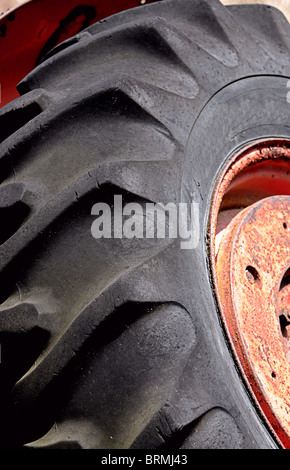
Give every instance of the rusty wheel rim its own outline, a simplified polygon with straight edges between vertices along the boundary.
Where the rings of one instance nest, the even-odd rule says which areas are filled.
[[[212,274],[220,315],[229,344],[245,383],[259,410],[273,435],[282,447],[290,448],[290,284],[290,139],[267,139],[254,142],[239,151],[232,157],[219,178],[213,198],[210,216],[210,257]]]

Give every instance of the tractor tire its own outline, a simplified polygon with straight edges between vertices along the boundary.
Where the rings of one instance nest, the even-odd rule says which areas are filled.
[[[55,49],[17,86],[21,96],[0,111],[1,150],[0,154],[2,231],[1,236],[1,308],[0,331],[1,355],[1,429],[0,444],[1,448],[187,449],[278,448],[279,444],[258,410],[241,377],[221,326],[209,268],[208,249],[208,222],[213,192],[220,174],[232,154],[253,140],[270,137],[290,138],[290,105],[286,99],[290,59],[289,24],[277,9],[262,5],[225,7],[217,0],[164,0],[115,15],[95,24]],[[193,249],[181,249],[181,238],[133,237],[94,237],[92,227],[95,220],[94,204],[104,203],[116,211],[114,196],[122,196],[122,204],[137,203],[144,209],[148,203],[199,204],[199,242]]]

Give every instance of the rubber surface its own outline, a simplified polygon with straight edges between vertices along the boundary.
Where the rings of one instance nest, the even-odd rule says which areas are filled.
[[[225,7],[216,0],[165,0],[161,2],[118,14],[92,26],[41,64],[18,85],[21,96],[0,111],[1,146],[0,161],[2,179],[0,192],[4,231],[1,241],[1,379],[2,447],[65,448],[135,448],[158,449],[196,448],[274,448],[276,444],[248,396],[227,346],[220,323],[209,271],[207,251],[207,223],[213,189],[221,170],[235,150],[253,140],[268,136],[289,137],[290,106],[286,99],[289,76],[289,24],[277,9],[261,6]],[[178,239],[94,238],[91,233],[93,205],[101,201],[113,206],[114,195],[122,195],[123,203],[138,202],[143,208],[147,202],[199,203],[200,240],[197,249],[182,250]]]

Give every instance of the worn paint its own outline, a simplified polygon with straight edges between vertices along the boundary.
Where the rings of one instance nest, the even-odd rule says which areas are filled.
[[[290,289],[289,285],[290,249],[290,141],[277,139],[269,140],[249,145],[231,159],[217,185],[211,213],[211,262],[217,297],[224,326],[234,354],[244,379],[268,425],[278,441],[283,447],[290,448],[290,318],[289,311]],[[280,194],[275,194],[279,185],[281,189]]]

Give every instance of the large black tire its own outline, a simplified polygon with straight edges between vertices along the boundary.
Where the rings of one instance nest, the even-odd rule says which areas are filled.
[[[0,158],[2,180],[1,193],[2,233],[1,244],[1,435],[1,448],[142,448],[153,449],[204,448],[275,448],[277,444],[249,397],[230,353],[220,324],[208,267],[207,224],[213,190],[221,170],[234,151],[254,139],[268,137],[290,137],[290,105],[286,100],[289,75],[289,24],[278,10],[265,6],[224,6],[216,0],[166,0],[119,14],[92,26],[64,44],[23,80],[19,86],[21,96],[1,110],[0,129],[3,139]],[[122,195],[123,202],[199,203],[200,239],[197,249],[182,250],[178,239],[94,238],[90,229],[96,217],[91,215],[92,206],[99,201],[113,205],[113,195]]]

